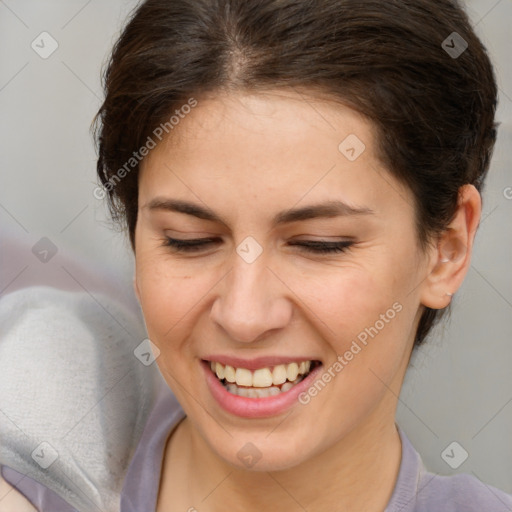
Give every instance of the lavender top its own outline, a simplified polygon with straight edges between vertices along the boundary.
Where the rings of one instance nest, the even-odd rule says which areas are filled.
[[[450,476],[440,476],[427,471],[419,455],[410,442],[401,428],[397,425],[402,445],[402,455],[398,478],[391,498],[384,512],[512,512],[512,496],[491,486],[486,485],[471,475],[461,474]],[[156,509],[164,449],[169,433],[185,415],[177,400],[165,384],[160,390],[154,407],[150,414],[142,435],[126,474],[120,498],[120,512],[150,512]],[[20,492],[41,512],[80,512],[68,504],[54,492],[41,484],[5,466],[0,466],[3,478]]]

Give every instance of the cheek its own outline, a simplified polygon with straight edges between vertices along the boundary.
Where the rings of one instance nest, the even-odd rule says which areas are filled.
[[[140,301],[149,335],[153,342],[162,349],[161,345],[168,341],[181,339],[189,318],[193,317],[195,307],[200,307],[201,300],[204,296],[203,283],[199,286],[197,278],[193,277],[192,272],[188,274],[176,272],[171,262],[160,256],[158,257],[138,258],[136,265],[136,275],[140,296]]]
[[[389,276],[387,272],[379,272],[376,265],[370,268],[341,268],[313,276],[303,276],[294,288],[300,290],[300,297],[318,320],[320,325],[325,324],[321,331],[331,332],[326,337],[331,340],[336,334],[341,334],[341,341],[354,336],[379,320],[381,314],[385,314],[391,308],[395,302],[402,300],[405,284]]]
[[[323,347],[323,353],[328,354],[323,374],[318,377],[325,383],[315,382],[302,397],[302,403],[311,405],[325,419],[315,427],[325,429],[325,438],[350,430],[358,419],[368,414],[387,395],[394,396],[388,389],[400,390],[396,386],[397,376],[409,349],[409,335],[415,311],[410,302],[405,305],[405,297],[408,290],[406,279],[401,280],[392,278],[387,273],[358,269],[346,269],[341,272],[332,273],[323,280],[315,279],[303,280],[301,290],[302,298],[309,307],[308,321],[314,322],[318,333],[319,347]],[[332,425],[339,427],[332,431]]]
[[[137,262],[136,271],[140,294],[140,301],[147,329],[149,339],[159,348],[160,354],[156,361],[161,373],[182,405],[187,403],[187,395],[182,393],[183,388],[192,389],[194,385],[194,372],[195,356],[192,352],[193,347],[187,342],[190,338],[190,334],[197,328],[197,316],[194,309],[203,307],[202,301],[208,288],[204,288],[204,278],[193,277],[192,272],[180,274],[170,262],[161,257],[154,257],[146,259],[140,258]]]
[[[414,271],[405,264],[399,265],[390,257],[364,266],[347,266],[320,276],[303,278],[300,285],[301,299],[311,312],[307,314],[309,321],[313,322],[323,345],[329,345],[328,367],[336,361],[340,363],[333,371],[337,376],[343,374],[342,378],[334,379],[344,388],[360,389],[358,393],[364,388],[370,397],[376,391],[373,385],[380,386],[377,375],[385,382],[389,382],[401,363],[408,349],[411,331],[416,312],[414,297],[410,292]],[[400,275],[392,270],[396,268],[401,268]]]

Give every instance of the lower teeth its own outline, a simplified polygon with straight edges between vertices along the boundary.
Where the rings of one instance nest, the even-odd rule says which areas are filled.
[[[288,391],[305,377],[304,375],[300,375],[292,382],[288,381],[281,385],[281,388],[274,386],[265,388],[243,387],[238,386],[234,383],[227,383],[223,382],[224,387],[231,393],[235,395],[251,398],[263,398],[276,395]]]

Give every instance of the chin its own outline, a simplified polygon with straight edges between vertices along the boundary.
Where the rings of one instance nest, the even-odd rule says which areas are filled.
[[[229,441],[219,442],[219,438],[211,439],[205,438],[213,452],[231,466],[239,470],[263,472],[287,470],[302,464],[314,455],[310,446],[310,451],[306,452],[302,441],[294,440],[292,436],[285,434],[271,434],[267,431],[261,435],[253,436],[242,433],[229,438]],[[287,442],[282,441],[285,437]]]

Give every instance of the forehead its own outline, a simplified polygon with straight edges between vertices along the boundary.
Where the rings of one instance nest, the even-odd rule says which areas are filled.
[[[238,199],[238,206],[254,201],[260,208],[270,207],[273,201],[298,202],[303,197],[312,201],[333,199],[333,195],[349,204],[358,206],[370,201],[372,210],[383,186],[388,188],[394,179],[390,175],[383,179],[383,173],[387,173],[375,155],[374,128],[363,116],[344,105],[298,92],[269,91],[265,93],[222,94],[198,99],[197,105],[176,124],[170,133],[146,158],[142,166],[139,192],[147,200],[166,192],[182,198],[203,198],[218,205],[220,197]],[[399,183],[393,183],[394,189],[402,189]]]
[[[196,106],[180,117],[168,134],[146,158],[141,166],[143,171],[147,168],[158,168],[164,163],[179,162],[192,167],[205,159],[209,160],[208,170],[210,174],[219,168],[226,172],[234,167],[238,173],[248,168],[257,168],[260,179],[267,170],[275,178],[289,167],[293,167],[296,172],[306,168],[312,169],[329,167],[341,157],[339,144],[349,136],[356,137],[365,145],[363,158],[367,160],[373,157],[374,137],[371,124],[355,111],[339,103],[329,102],[300,92],[278,90],[254,93],[227,93],[211,94],[199,99]]]
[[[181,116],[178,124],[173,127],[161,146],[179,147],[182,143],[207,142],[213,138],[222,139],[224,135],[236,136],[236,141],[249,142],[255,139],[266,144],[267,150],[293,144],[308,137],[325,137],[325,143],[331,145],[339,139],[351,133],[364,139],[371,153],[375,134],[372,123],[356,111],[338,101],[314,95],[311,91],[307,92],[288,90],[272,90],[261,92],[211,93],[199,99],[196,106],[187,114]],[[275,138],[275,133],[279,133],[279,139]]]

